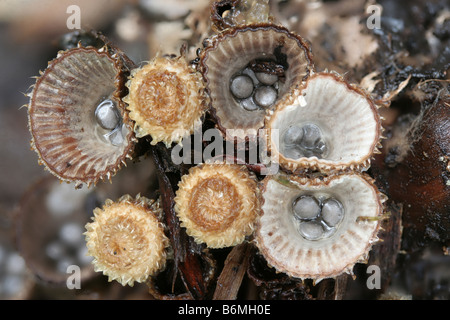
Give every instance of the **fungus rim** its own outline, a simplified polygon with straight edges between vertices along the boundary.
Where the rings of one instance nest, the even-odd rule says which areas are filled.
[[[87,223],[85,227],[86,232],[84,232],[88,254],[94,258],[92,262],[95,272],[101,272],[108,277],[109,282],[115,280],[124,286],[126,285],[133,286],[135,282],[141,283],[165,268],[168,256],[169,240],[165,234],[165,228],[162,222],[162,210],[159,199],[157,200],[149,199],[139,194],[134,198],[129,195],[125,195],[114,201],[107,199],[101,208],[97,207],[94,211],[94,215],[91,222]],[[141,222],[134,226],[130,232],[125,234],[131,236],[133,242],[136,236],[136,226],[142,230],[142,238],[145,238],[147,246],[139,248],[139,256],[134,255],[137,260],[133,260],[131,266],[129,263],[124,266],[116,266],[117,262],[102,261],[101,257],[112,257],[110,252],[104,252],[108,246],[104,246],[104,241],[109,239],[110,237],[106,231],[110,232],[128,230],[130,219]],[[124,225],[110,224],[113,220],[114,223],[116,219],[127,218]],[[146,260],[143,260],[143,251],[149,253]],[[124,206],[128,207],[126,212],[121,210]],[[129,253],[132,250],[127,250],[127,260]],[[121,257],[114,252],[115,257]],[[107,230],[112,226],[114,230]]]
[[[209,112],[215,121],[219,131],[223,134],[226,139],[242,139],[241,135],[233,136],[227,135],[227,129],[237,129],[224,127],[215,107],[213,105],[213,99],[211,95],[210,82],[208,75],[210,68],[206,62],[209,56],[209,51],[217,50],[218,46],[224,39],[236,37],[239,33],[265,31],[273,31],[284,35],[297,42],[299,48],[303,51],[305,60],[307,65],[302,81],[306,79],[313,73],[315,69],[312,51],[310,44],[305,39],[281,25],[273,23],[253,23],[251,24],[234,26],[226,29],[208,39],[204,40],[203,45],[204,47],[199,55],[199,66],[205,85],[206,94],[210,97],[209,102]],[[274,109],[277,103],[285,97],[290,96],[301,83],[292,83],[291,87],[287,90],[282,97],[277,97],[274,105],[268,109]],[[256,130],[264,127],[264,115],[261,119],[259,127],[255,128],[245,129],[249,132],[245,136],[245,140],[250,139],[257,136]],[[266,109],[262,114],[268,113]]]
[[[371,159],[374,154],[380,153],[382,134],[384,130],[382,126],[381,117],[378,111],[378,107],[368,93],[358,86],[347,82],[344,77],[335,72],[322,71],[324,72],[313,73],[295,92],[279,101],[277,103],[274,110],[270,110],[266,113],[265,122],[265,127],[267,131],[266,137],[268,152],[277,155],[281,166],[290,172],[295,173],[301,173],[307,170],[317,170],[324,173],[359,171],[367,170],[370,166]],[[272,124],[276,119],[276,115],[288,108],[295,106],[300,109],[303,102],[301,99],[304,99],[304,93],[307,89],[310,82],[319,77],[328,77],[333,80],[338,84],[343,84],[349,92],[353,92],[366,100],[374,119],[375,129],[375,135],[372,143],[368,150],[369,152],[365,155],[361,155],[358,159],[347,161],[336,161],[323,159],[315,157],[303,157],[296,159],[287,158],[279,151],[272,138]]]
[[[163,142],[169,148],[173,142],[179,144],[186,135],[193,133],[195,129],[201,126],[203,117],[208,108],[207,97],[204,84],[201,75],[186,61],[183,51],[180,56],[175,57],[163,56],[157,56],[141,67],[132,70],[126,85],[129,90],[128,94],[123,98],[130,117],[134,123],[134,131],[138,137],[151,136],[152,138],[151,144],[154,145],[159,142]],[[174,73],[178,79],[180,79],[188,92],[186,104],[182,110],[191,113],[190,117],[178,115],[179,119],[170,124],[162,125],[151,123],[144,117],[136,106],[138,97],[133,93],[140,89],[142,83],[147,75],[153,71],[158,70]],[[162,112],[164,108],[159,108],[158,111]],[[186,119],[191,121],[187,123]]]
[[[177,215],[181,222],[181,226],[185,228],[189,236],[192,236],[197,243],[204,243],[210,248],[220,248],[233,246],[243,242],[245,238],[253,233],[255,227],[256,219],[260,215],[261,196],[256,179],[253,173],[244,166],[236,164],[228,164],[219,162],[198,165],[189,169],[189,173],[183,176],[178,186],[175,199],[175,210]],[[241,204],[234,220],[230,221],[228,226],[223,230],[203,230],[189,217],[191,213],[190,207],[191,199],[190,193],[202,181],[206,181],[218,174],[228,182],[235,190],[240,198]]]
[[[36,77],[36,82],[30,87],[32,91],[26,95],[31,99],[27,105],[28,113],[28,126],[31,137],[30,146],[38,155],[38,164],[44,165],[45,169],[62,181],[70,183],[74,182],[78,188],[84,183],[89,187],[96,184],[99,180],[111,179],[120,169],[124,165],[126,165],[125,159],[131,159],[137,139],[135,137],[134,133],[131,129],[128,113],[122,100],[124,82],[125,74],[128,70],[127,62],[130,63],[127,57],[123,56],[121,52],[110,53],[107,45],[99,49],[91,46],[83,47],[79,43],[78,47],[59,51],[56,57],[50,61],[44,71],[40,71],[40,76]],[[123,125],[127,127],[128,133],[124,140],[128,143],[122,154],[115,162],[107,166],[101,171],[89,175],[70,177],[56,169],[53,164],[48,162],[39,147],[39,144],[34,127],[34,121],[33,112],[36,107],[36,96],[40,86],[47,75],[54,71],[55,66],[69,56],[79,53],[91,53],[95,54],[99,57],[105,57],[113,64],[116,74],[113,83],[115,90],[111,95],[117,104],[117,108],[122,118]]]
[[[269,266],[273,267],[279,272],[286,273],[288,276],[303,279],[314,279],[316,283],[326,278],[335,278],[343,273],[347,273],[353,275],[353,268],[356,263],[367,263],[369,253],[373,245],[379,241],[378,234],[382,229],[381,222],[385,217],[385,207],[384,202],[387,202],[387,197],[379,191],[375,184],[375,180],[366,174],[358,172],[351,172],[316,178],[310,178],[306,176],[300,176],[281,174],[266,177],[261,183],[261,191],[262,197],[261,214],[256,224],[254,243],[266,260]],[[292,268],[292,261],[287,263],[286,259],[294,256],[294,249],[291,249],[287,255],[270,249],[264,237],[266,236],[270,238],[276,237],[280,237],[280,234],[274,235],[271,231],[267,234],[262,231],[262,219],[264,219],[265,211],[266,199],[264,195],[267,191],[268,183],[273,180],[282,185],[292,188],[300,189],[304,187],[310,188],[316,191],[320,188],[329,188],[334,186],[339,183],[339,179],[348,177],[355,178],[366,185],[372,191],[376,207],[374,216],[365,217],[357,214],[354,223],[362,224],[375,223],[373,230],[367,237],[367,242],[363,249],[353,255],[354,259],[350,258],[344,263],[340,260],[341,266],[332,268],[329,270],[321,270],[314,273],[302,271],[299,266],[300,260],[296,260],[297,264]],[[305,254],[312,254],[311,247],[317,247],[315,251],[317,257],[313,257],[314,259],[323,257],[323,253],[316,253],[321,250],[320,245],[321,240],[306,240],[306,243],[310,242],[314,242]],[[343,236],[343,231],[333,233],[325,242],[330,242],[339,236],[339,241]],[[328,259],[326,263],[318,263],[314,266],[320,268],[326,268],[329,264]],[[290,240],[280,239],[284,244],[283,248],[287,248]],[[331,244],[330,247],[337,249],[336,244]],[[288,232],[282,234],[282,236],[287,236]],[[277,256],[271,255],[275,252]],[[305,257],[303,253],[302,262]],[[299,240],[301,236],[299,233]],[[340,255],[343,257],[347,255]]]

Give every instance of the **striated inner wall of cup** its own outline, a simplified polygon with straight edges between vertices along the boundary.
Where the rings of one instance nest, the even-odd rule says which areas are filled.
[[[292,104],[282,108],[274,115],[274,119],[271,125],[272,129],[279,129],[280,141],[273,141],[276,148],[288,158],[296,159],[289,149],[293,147],[289,135],[293,127],[301,129],[316,127],[320,130],[319,139],[315,142],[317,146],[323,142],[323,152],[309,155],[304,153],[296,154],[298,158],[315,156],[323,160],[331,162],[355,162],[360,161],[372,154],[378,140],[380,130],[376,110],[364,96],[349,88],[345,83],[337,81],[331,76],[320,76],[310,80],[302,96],[303,101],[296,101]]]
[[[349,174],[332,179],[329,183],[324,184],[317,182],[302,184],[292,180],[288,183],[271,178],[266,182],[264,194],[263,213],[258,223],[256,239],[258,246],[269,263],[277,268],[281,272],[286,272],[292,276],[303,278],[308,278],[336,276],[343,272],[363,257],[375,241],[378,228],[377,218],[382,211],[382,206],[377,194],[378,190],[358,175]],[[303,234],[297,218],[292,208],[294,202],[301,196],[313,196],[319,199],[331,198],[338,199],[342,205],[344,213],[340,221],[331,233],[324,229],[321,237],[314,239],[309,239]]]
[[[261,107],[248,110],[242,107],[239,100],[233,95],[231,86],[233,78],[248,71],[251,63],[255,61],[262,61],[274,65],[282,66],[283,74],[272,87],[276,89],[277,100],[289,92],[293,86],[299,84],[309,71],[309,59],[307,49],[303,45],[300,40],[286,32],[278,31],[274,28],[259,28],[253,29],[241,30],[223,37],[217,44],[207,51],[206,60],[208,85],[212,101],[212,105],[222,127],[229,129],[245,129],[252,128],[257,129],[262,127],[266,108],[270,108],[276,103],[271,103],[268,107]],[[258,88],[261,84],[256,84],[254,91]]]
[[[309,243],[314,247],[319,240],[322,241],[332,242],[334,237],[338,237],[344,233],[349,225],[354,224],[356,229],[358,227],[355,223],[358,216],[364,216],[373,217],[377,215],[379,210],[375,192],[361,179],[345,176],[340,179],[336,179],[329,186],[317,185],[307,185],[295,187],[283,185],[274,180],[270,181],[264,194],[265,203],[263,209],[267,217],[275,213],[279,218],[279,226],[286,229],[289,233],[295,234],[298,239]],[[300,224],[293,211],[293,205],[297,199],[302,196],[312,196],[322,201],[329,199],[337,199],[342,204],[344,211],[343,218],[332,232],[326,232],[330,230],[324,230],[323,237],[317,240],[306,239],[299,231]]]
[[[65,178],[82,180],[88,177],[93,178],[102,171],[108,171],[107,167],[116,165],[117,160],[124,152],[127,146],[127,140],[128,130],[122,122],[121,111],[118,98],[114,96],[116,92],[116,78],[118,71],[113,61],[105,54],[101,54],[93,50],[77,50],[64,56],[46,71],[36,86],[30,109],[30,126],[33,133],[34,143],[42,158],[51,169]],[[118,116],[116,126],[113,130],[101,128],[95,113],[98,105],[109,100]]]

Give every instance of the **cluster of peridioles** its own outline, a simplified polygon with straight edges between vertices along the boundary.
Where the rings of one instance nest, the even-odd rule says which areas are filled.
[[[254,241],[270,266],[293,277],[318,280],[337,276],[343,273],[351,273],[355,263],[367,261],[368,254],[373,244],[377,242],[385,197],[378,190],[370,176],[362,172],[370,168],[370,158],[379,151],[382,129],[378,108],[367,93],[355,85],[349,83],[335,72],[315,72],[311,49],[303,38],[280,26],[269,24],[242,25],[223,29],[218,25],[219,33],[208,40],[200,56],[200,64],[210,97],[210,107],[219,128],[224,132],[228,129],[241,129],[239,138],[251,138],[249,133],[264,127],[267,133],[267,145],[273,160],[278,159],[281,170],[277,175],[265,177],[260,187],[263,199],[261,214],[256,220]],[[270,104],[262,106],[255,95],[259,89],[267,86],[256,78],[257,72],[265,73],[265,77],[273,79],[271,85],[276,91],[276,97]],[[267,90],[265,101],[274,95]],[[248,100],[252,100],[256,107],[248,107]]]
[[[294,277],[318,280],[335,277],[345,272],[351,274],[355,263],[367,261],[369,252],[373,244],[378,241],[378,233],[383,215],[383,202],[387,199],[378,190],[370,176],[363,172],[369,168],[371,156],[378,152],[382,129],[378,109],[368,95],[333,72],[312,72],[298,88],[282,99],[267,116],[265,124],[268,131],[268,145],[272,154],[277,155],[280,165],[285,171],[281,178],[267,177],[265,183],[263,213],[257,231],[256,242],[271,266]],[[281,210],[284,223],[275,218]],[[286,259],[286,252],[290,252],[291,259]],[[274,201],[281,196],[283,201]],[[272,134],[277,129],[278,135]]]
[[[311,49],[302,37],[275,23],[266,21],[222,28],[223,24],[216,24],[214,29],[219,32],[206,39],[195,63],[189,63],[183,53],[178,57],[167,56],[157,57],[139,68],[105,38],[101,47],[81,46],[60,52],[38,79],[30,94],[29,121],[33,147],[48,170],[61,180],[94,186],[99,180],[110,179],[133,155],[139,138],[152,145],[161,142],[170,147],[192,133],[208,113],[222,132],[239,129],[237,139],[249,138],[246,133],[268,128],[267,145],[272,155],[276,155],[282,170],[276,176],[268,176],[262,181],[244,165],[216,163],[195,166],[181,179],[174,206],[182,225],[196,241],[212,248],[233,246],[252,239],[270,265],[293,277],[319,279],[337,276],[345,272],[351,273],[354,263],[365,261],[372,246],[378,239],[384,199],[368,175],[362,172],[370,167],[370,159],[377,150],[382,129],[377,108],[368,95],[333,72],[315,72]],[[93,222],[87,225],[88,248],[96,269],[125,285],[145,281],[163,269],[172,250],[164,234],[168,232],[160,213],[152,206],[159,201],[139,196],[134,197],[124,196],[116,202],[108,201],[102,209],[97,209]],[[280,132],[280,140],[272,139],[274,131]],[[150,242],[155,248],[152,255],[148,250]]]

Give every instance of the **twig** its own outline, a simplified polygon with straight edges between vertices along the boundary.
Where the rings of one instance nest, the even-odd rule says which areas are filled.
[[[218,300],[235,300],[236,298],[248,265],[248,257],[251,251],[251,246],[247,243],[243,243],[234,247],[226,258],[224,267],[217,281],[217,285],[214,294],[213,299]]]

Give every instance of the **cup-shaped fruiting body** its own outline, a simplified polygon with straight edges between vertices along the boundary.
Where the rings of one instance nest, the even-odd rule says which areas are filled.
[[[200,55],[200,64],[210,98],[211,112],[215,119],[219,128],[226,136],[242,138],[255,135],[255,131],[264,126],[264,117],[267,109],[271,109],[277,101],[290,94],[309,74],[313,67],[312,55],[308,46],[301,37],[290,32],[283,27],[270,24],[255,24],[242,26],[228,29],[205,42],[206,46]]]
[[[188,63],[183,55],[175,58],[171,57],[157,57],[142,67],[132,71],[131,77],[127,84],[130,93],[124,98],[130,112],[130,117],[135,123],[135,132],[138,137],[150,135],[152,139],[151,144],[162,142],[169,147],[173,143],[180,143],[184,136],[192,134],[195,128],[202,124],[202,117],[206,110],[206,105],[204,87],[201,76]]]
[[[199,165],[190,169],[188,174],[183,176],[179,184],[175,199],[175,210],[181,222],[181,226],[186,228],[186,232],[195,239],[196,243],[204,243],[211,248],[217,248],[233,246],[243,242],[254,230],[254,224],[260,209],[260,195],[256,180],[246,167],[234,164],[212,163]]]
[[[369,168],[371,158],[380,146],[381,130],[381,122],[377,107],[372,101],[369,96],[355,86],[349,84],[341,77],[334,73],[327,73],[323,72],[311,75],[307,80],[304,88],[280,101],[274,111],[269,113],[266,119],[266,129],[268,129],[268,145],[273,156],[277,154],[281,166],[291,172],[298,173],[308,170],[317,170],[327,173],[334,171],[355,170],[363,170]]]
[[[139,195],[134,198],[126,194],[115,202],[107,200],[102,208],[95,208],[93,222],[87,223],[85,235],[88,254],[94,258],[93,262],[95,271],[101,272],[108,277],[109,281],[116,280],[124,286],[128,285],[133,286],[135,282],[141,283],[147,280],[149,276],[155,275],[165,267],[169,242],[165,234],[164,226],[161,221],[162,210],[158,201],[148,199]]]
[[[377,235],[380,228],[380,220],[383,214],[383,203],[386,197],[381,194],[368,176],[359,173],[330,176],[322,179],[288,175],[269,176],[264,179],[262,189],[263,203],[261,216],[258,220],[255,235],[256,244],[268,263],[278,271],[302,279],[310,278],[318,281],[325,278],[332,278],[344,273],[351,273],[355,263],[365,262],[372,245],[378,240]]]
[[[39,155],[41,161],[52,174],[65,181],[72,181],[78,184],[85,183],[89,185],[101,179],[109,178],[114,175],[131,155],[135,142],[134,134],[121,98],[128,69],[121,55],[112,53],[105,47],[98,49],[91,47],[79,47],[58,53],[57,57],[52,61],[38,79],[30,95],[30,102],[28,108],[29,126],[32,137],[32,146]]]

